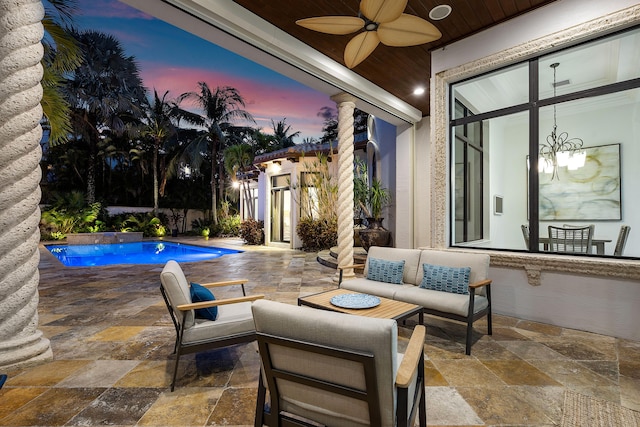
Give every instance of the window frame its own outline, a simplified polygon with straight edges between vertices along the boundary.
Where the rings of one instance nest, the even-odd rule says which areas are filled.
[[[455,196],[455,162],[454,149],[456,140],[455,127],[460,126],[467,126],[473,123],[479,123],[504,116],[525,112],[529,114],[529,157],[531,164],[538,164],[540,113],[541,108],[578,100],[597,97],[634,89],[640,89],[640,77],[634,78],[590,88],[540,99],[539,94],[539,64],[542,59],[578,47],[596,43],[606,39],[640,30],[640,26],[635,26],[592,38],[577,44],[565,46],[555,50],[546,52],[526,60],[508,64],[454,81],[446,83],[448,94],[447,118],[449,139],[449,168],[452,177],[448,191],[450,221],[448,229],[448,247],[473,247],[473,241],[455,242],[455,217],[453,213]],[[529,92],[529,102],[456,118],[455,107],[458,100],[454,98],[456,85],[513,67],[528,62],[529,74],[528,88]],[[536,168],[528,168],[528,213],[530,234],[529,253],[544,253],[539,248],[539,178]],[[490,204],[483,203],[483,216],[489,214]],[[482,249],[493,250],[520,251],[515,249],[486,247]],[[482,223],[483,235],[487,235],[489,230],[485,230],[486,225]],[[604,256],[595,254],[585,256]]]

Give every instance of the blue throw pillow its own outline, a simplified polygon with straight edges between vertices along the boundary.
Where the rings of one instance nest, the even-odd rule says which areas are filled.
[[[212,301],[216,299],[213,294],[210,290],[203,286],[199,284],[192,282],[190,288],[191,299],[193,303],[198,302]],[[195,310],[195,318],[202,318],[212,320],[216,320],[218,313],[218,306],[213,307],[198,309]]]
[[[368,258],[368,264],[367,279],[388,283],[397,284],[403,284],[403,273],[405,261],[404,260],[398,261],[392,261],[373,258]]]
[[[437,265],[433,265],[425,263],[423,266],[424,275],[420,287],[423,288],[460,294],[469,294],[468,287],[471,267],[450,267]]]

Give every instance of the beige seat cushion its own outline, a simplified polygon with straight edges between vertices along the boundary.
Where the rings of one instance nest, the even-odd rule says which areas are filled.
[[[251,302],[242,302],[244,303],[228,304],[218,306],[218,316],[215,321],[195,318],[195,324],[184,331],[183,343],[190,344],[201,341],[210,341],[216,338],[227,338],[230,336],[247,332],[251,332],[255,330],[251,308]]]
[[[390,299],[394,299],[395,294],[404,287],[416,287],[413,285],[399,285],[375,281],[364,278],[354,278],[352,279],[344,280],[340,286],[343,289],[366,294],[371,294]]]
[[[470,277],[469,278],[471,284],[489,278],[489,270],[490,256],[486,254],[447,251],[443,251],[428,249],[424,249],[419,260],[419,266],[414,283],[419,286],[422,280],[424,271],[423,266],[424,263],[452,267],[471,267]],[[486,295],[484,287],[477,289],[477,295]]]
[[[470,297],[466,295],[427,289],[420,288],[416,286],[410,286],[402,289],[395,293],[396,300],[410,303],[420,305],[426,308],[459,315],[466,317],[468,312]],[[476,295],[474,301],[474,313],[485,309],[488,305],[488,299],[482,295]]]
[[[404,260],[405,262],[403,274],[403,283],[408,284],[415,284],[416,274],[419,264],[422,269],[419,263],[421,251],[417,249],[411,249],[393,248],[373,246],[369,248],[364,270],[364,277],[367,277],[367,275],[369,264],[369,259],[373,258],[391,261],[399,261]]]

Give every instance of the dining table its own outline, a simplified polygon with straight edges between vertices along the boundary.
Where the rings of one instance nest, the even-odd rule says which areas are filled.
[[[600,255],[604,255],[605,251],[605,244],[613,241],[610,239],[596,238],[592,238],[592,245],[596,250],[596,254]],[[539,243],[543,245],[544,252],[549,250],[549,244],[550,240],[548,236],[539,236]]]

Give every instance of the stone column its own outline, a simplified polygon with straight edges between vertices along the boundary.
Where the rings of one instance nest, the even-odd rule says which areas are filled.
[[[40,123],[42,112],[40,104],[42,97],[41,81],[43,70],[40,62],[43,56],[42,38],[44,33],[41,21],[44,15],[44,9],[40,0],[0,0],[0,369],[31,364],[52,358],[50,343],[38,329],[38,314],[39,250],[40,190],[39,185],[41,174],[39,163],[41,156],[40,142],[42,134]]]
[[[346,93],[341,93],[330,98],[338,105],[338,224],[338,267],[353,265],[353,232],[354,224],[353,187],[354,173],[353,169],[354,159],[354,111],[356,98]],[[343,271],[343,278],[354,277],[353,268]]]

